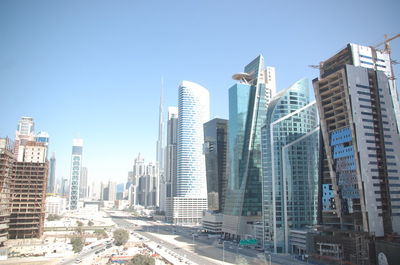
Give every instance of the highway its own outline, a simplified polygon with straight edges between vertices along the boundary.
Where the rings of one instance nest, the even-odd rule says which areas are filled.
[[[253,249],[242,247],[231,241],[226,241],[222,244],[218,244],[218,240],[214,238],[209,239],[206,235],[200,235],[193,237],[193,233],[197,233],[197,229],[191,227],[179,226],[158,222],[154,222],[150,220],[132,220],[132,218],[115,218],[111,218],[118,226],[138,233],[152,241],[157,242],[161,245],[194,262],[200,265],[215,264],[223,264],[223,245],[225,250],[224,259],[227,264],[236,264],[237,258],[246,260],[249,265],[256,265],[269,264],[269,255],[271,255],[272,265],[278,265],[276,264],[286,265],[299,264],[297,265],[307,264],[287,254],[267,254]],[[164,235],[176,235],[175,240],[185,245],[185,249],[176,245],[171,241],[166,241],[166,238],[161,237]],[[140,225],[144,223],[145,221],[146,225]],[[214,259],[211,260],[206,258]]]
[[[149,226],[136,226],[130,222],[133,221],[120,218],[113,218],[113,220],[119,227],[134,231],[151,240],[157,242],[161,245],[194,262],[201,265],[211,264],[222,264],[223,255],[222,244],[218,244],[216,239],[209,239],[205,236],[200,236],[193,238],[192,234],[197,231],[195,229],[188,227],[173,226],[166,224],[159,224],[148,220]],[[247,260],[248,264],[265,264],[265,261],[258,259],[256,251],[239,247],[232,242],[228,242],[224,243],[225,251],[224,259],[226,263],[235,264],[237,254]],[[162,239],[162,235],[178,235],[175,240],[180,241],[191,248],[190,250],[185,249],[165,240]],[[214,261],[204,258],[206,257],[216,260]],[[158,236],[153,235],[158,233]]]

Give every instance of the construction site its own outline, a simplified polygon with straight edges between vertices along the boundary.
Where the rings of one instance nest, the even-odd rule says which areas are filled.
[[[12,173],[12,169],[14,158],[12,151],[12,146],[10,145],[10,141],[7,137],[6,139],[0,139],[0,247],[3,246],[8,237],[8,232],[10,212],[10,185]]]
[[[0,204],[0,247],[8,239],[40,238],[43,234],[43,230],[45,214],[45,203],[48,173],[48,163],[46,157],[47,148],[45,144],[32,141],[19,146],[19,160],[17,155],[13,144],[8,138],[4,139],[0,139],[0,190],[1,197]]]

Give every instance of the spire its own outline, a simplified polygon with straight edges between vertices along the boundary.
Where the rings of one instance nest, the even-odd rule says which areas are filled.
[[[157,144],[156,157],[156,161],[160,167],[161,168],[162,168],[163,154],[162,150],[163,146],[163,106],[164,82],[163,77],[161,77],[160,99],[159,112],[159,122],[158,135]]]

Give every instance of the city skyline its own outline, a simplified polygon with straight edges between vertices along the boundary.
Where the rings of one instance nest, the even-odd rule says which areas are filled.
[[[318,70],[307,67],[329,57],[349,42],[372,45],[382,42],[384,34],[395,35],[399,21],[395,11],[400,5],[395,1],[386,1],[378,6],[372,1],[346,3],[346,9],[335,3],[294,3],[290,5],[252,1],[248,6],[237,6],[225,1],[218,2],[168,4],[159,2],[158,9],[143,3],[131,3],[123,0],[117,4],[110,4],[103,1],[79,3],[40,1],[22,4],[3,0],[0,4],[0,33],[3,40],[0,44],[0,86],[5,112],[0,118],[0,137],[14,137],[18,120],[24,116],[32,117],[50,136],[49,154],[55,152],[57,159],[56,178],[69,178],[70,162],[70,143],[73,138],[85,138],[85,164],[90,170],[90,180],[107,180],[113,178],[123,181],[132,166],[136,154],[141,152],[147,161],[156,161],[155,146],[157,138],[159,93],[163,77],[165,86],[165,110],[169,106],[177,106],[177,86],[180,80],[185,79],[199,83],[210,90],[211,106],[211,118],[228,118],[228,90],[234,83],[229,77],[251,59],[262,53],[270,65],[276,67],[278,92],[300,78],[305,77],[311,79],[318,75]],[[254,6],[265,11],[265,16],[255,16],[248,21],[228,19],[226,14],[240,14],[251,13]],[[343,20],[326,20],[324,11],[343,13]],[[356,20],[351,14],[376,14],[373,20]],[[257,35],[258,39],[252,42],[237,32],[246,32],[246,36]],[[282,14],[292,17],[298,17],[294,31],[294,19],[282,19]],[[399,57],[399,49],[393,49],[393,60]],[[397,65],[394,72],[398,78],[399,72]],[[109,153],[119,154],[110,159]],[[392,45],[399,44],[397,39]]]

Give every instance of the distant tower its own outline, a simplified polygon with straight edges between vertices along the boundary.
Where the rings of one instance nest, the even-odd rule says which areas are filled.
[[[158,137],[157,141],[156,160],[156,165],[158,168],[158,172],[156,175],[156,200],[155,202],[156,206],[160,206],[160,184],[164,181],[160,181],[164,179],[164,163],[163,158],[164,160],[163,136],[164,138],[163,131],[164,124],[163,107],[163,81],[162,79],[161,93],[160,97],[159,114],[159,120]]]
[[[203,132],[203,124],[209,120],[209,93],[207,89],[195,83],[183,80],[179,87],[178,111],[179,115],[178,123],[177,170],[176,196],[173,203],[174,217],[174,223],[180,223],[195,224],[201,222],[203,211],[207,209],[207,194],[205,164],[205,160],[203,152],[204,135]]]
[[[29,141],[35,141],[35,137],[34,124],[33,118],[29,117],[22,117],[18,124],[15,138],[14,151],[15,156],[18,160],[19,147]],[[20,157],[19,159],[21,160],[24,158]]]
[[[177,167],[177,137],[178,115],[178,107],[169,107],[168,110],[167,136],[166,150],[165,171],[165,185],[166,193],[165,191],[166,201],[166,216],[168,222],[172,222],[173,211],[173,207],[172,202],[173,198],[176,194],[176,189]]]
[[[87,198],[88,184],[88,168],[86,167],[82,167],[81,175],[80,180],[80,198]]]
[[[82,166],[83,143],[83,139],[73,139],[72,153],[71,164],[70,190],[69,195],[69,206],[70,210],[76,210],[77,208],[77,204],[79,199],[80,185],[80,181]]]
[[[55,193],[55,180],[56,162],[55,153],[53,152],[51,157],[50,159],[49,172],[49,176],[47,192],[50,193]]]

